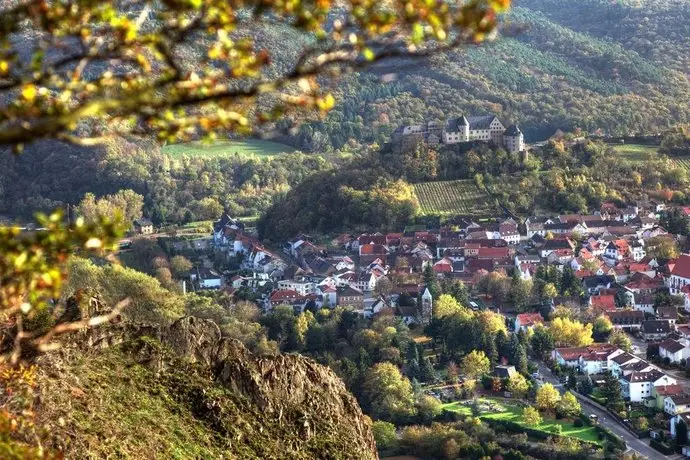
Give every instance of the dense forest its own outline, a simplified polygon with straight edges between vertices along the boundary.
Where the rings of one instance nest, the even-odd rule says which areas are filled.
[[[267,209],[276,195],[284,192],[313,173],[330,168],[332,163],[320,155],[293,154],[267,161],[239,156],[216,158],[191,157],[185,156],[176,160],[162,153],[158,144],[115,139],[105,145],[95,148],[83,148],[56,142],[44,142],[31,145],[19,156],[0,151],[0,214],[29,219],[35,211],[49,211],[57,207],[75,206],[83,200],[85,194],[92,193],[98,197],[124,190],[131,190],[144,197],[144,213],[157,224],[164,222],[179,223],[216,218],[224,209],[236,216],[254,216]]]
[[[571,131],[577,128],[605,134],[657,133],[690,117],[690,84],[687,78],[690,29],[690,3],[679,1],[627,1],[587,0],[585,4],[563,0],[521,0],[512,11],[503,36],[493,44],[463,49],[434,57],[424,62],[389,62],[369,73],[352,74],[340,82],[337,89],[339,102],[325,120],[304,125],[291,140],[299,148],[320,151],[353,143],[385,143],[396,127],[405,124],[466,114],[496,113],[501,119],[520,124],[529,141],[545,139],[558,129]]]

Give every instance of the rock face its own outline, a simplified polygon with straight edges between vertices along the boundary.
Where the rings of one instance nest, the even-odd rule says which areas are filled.
[[[99,353],[121,356],[127,366],[130,361],[149,372],[156,385],[189,410],[197,420],[208,426],[213,435],[222,439],[222,452],[233,458],[265,458],[376,459],[377,453],[369,419],[363,415],[355,398],[349,393],[340,379],[328,368],[300,355],[283,355],[265,358],[256,357],[239,341],[223,338],[217,325],[210,321],[185,316],[168,327],[138,327],[127,325],[112,325],[104,329],[86,332],[80,337],[70,337],[70,343],[63,352],[64,356],[73,355],[83,349],[88,349],[97,364]]]

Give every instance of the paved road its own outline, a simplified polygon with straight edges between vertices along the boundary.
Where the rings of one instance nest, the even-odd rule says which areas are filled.
[[[596,407],[586,398],[579,399],[583,410],[584,414],[595,414],[598,418],[599,424],[609,429],[624,440],[630,449],[647,458],[652,459],[661,459],[666,457],[654,449],[650,447],[647,443],[631,434],[619,421],[606,412]],[[543,363],[539,362],[538,365],[540,374],[545,381],[554,385],[559,391],[564,392],[564,387],[560,382]]]

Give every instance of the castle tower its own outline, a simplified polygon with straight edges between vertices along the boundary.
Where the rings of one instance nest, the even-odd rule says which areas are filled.
[[[512,153],[523,152],[525,149],[524,141],[524,137],[522,132],[517,125],[513,124],[504,132],[504,144],[507,150]]]

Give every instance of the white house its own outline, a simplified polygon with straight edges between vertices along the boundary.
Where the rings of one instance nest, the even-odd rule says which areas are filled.
[[[686,344],[681,341],[670,339],[668,339],[659,344],[659,355],[662,359],[669,358],[672,363],[679,363],[683,359],[687,360],[690,356],[690,348],[688,348]]]
[[[636,241],[631,244],[631,254],[634,261],[638,262],[646,256],[646,252],[644,248],[644,243],[641,241]]]
[[[679,395],[675,396],[667,396],[664,400],[664,412],[670,415],[674,416],[681,413],[685,413],[690,411],[690,395]]]
[[[640,362],[641,360],[628,352],[624,352],[608,358],[608,366],[609,370],[615,377],[619,378],[623,373],[623,367],[629,364]]]
[[[222,282],[222,275],[216,271],[212,269],[198,267],[195,273],[194,270],[190,275],[191,281],[198,283],[199,289],[220,289]]]
[[[318,291],[321,293],[322,299],[321,307],[335,308],[337,305],[337,288],[333,286],[329,285],[322,285],[324,286],[319,286]]]
[[[544,321],[542,315],[539,313],[522,313],[517,315],[515,322],[515,326],[514,331],[517,332],[521,330],[525,331],[525,332],[538,324],[543,324]]]
[[[690,283],[690,255],[682,254],[674,263],[670,263],[670,277],[666,279],[667,287],[669,287],[671,294],[680,294],[683,288]]]
[[[287,291],[294,291],[303,296],[314,292],[316,288],[316,284],[314,282],[303,280],[282,280],[277,282],[277,286],[278,290]]]
[[[622,375],[619,379],[622,389],[622,393],[625,398],[629,398],[630,402],[642,402],[647,398],[652,397],[652,391],[655,386],[664,385],[677,384],[676,380],[656,369],[646,372],[634,372]]]
[[[577,369],[586,374],[598,374],[609,370],[609,365],[615,357],[626,352],[610,344],[593,344],[586,347],[579,347],[557,348],[552,352],[552,358],[561,366]]]
[[[377,284],[377,280],[375,276],[371,273],[361,273],[355,279],[354,283],[350,283],[352,287],[364,292],[370,292],[375,289]]]

